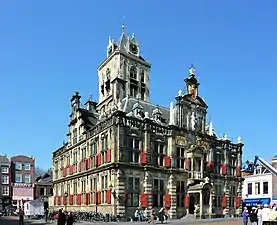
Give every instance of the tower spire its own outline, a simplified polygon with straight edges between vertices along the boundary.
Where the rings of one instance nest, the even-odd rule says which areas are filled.
[[[125,17],[123,15],[121,30],[122,28],[122,33],[126,32],[125,31]]]

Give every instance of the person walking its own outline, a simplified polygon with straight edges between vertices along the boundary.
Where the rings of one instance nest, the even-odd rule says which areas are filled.
[[[45,213],[45,222],[47,223],[48,222],[48,218],[49,212],[48,208],[46,208]]]
[[[255,207],[253,207],[250,213],[249,217],[251,224],[252,225],[257,225],[258,222],[257,211]]]
[[[70,213],[69,211],[67,219],[67,223],[65,224],[69,225],[73,225],[75,221],[74,216],[71,211]]]
[[[24,225],[24,212],[22,208],[21,207],[20,205],[19,210],[19,225]]]
[[[262,212],[261,205],[258,205],[257,210],[256,209],[258,222],[257,224],[259,225],[262,225]]]
[[[243,225],[247,225],[248,223],[249,214],[247,208],[248,207],[244,207],[244,209],[242,213],[243,221]]]
[[[65,225],[66,223],[66,217],[64,213],[63,213],[61,209],[60,208],[58,215],[57,225]]]
[[[162,207],[159,211],[159,220],[162,224],[164,221],[164,208]]]

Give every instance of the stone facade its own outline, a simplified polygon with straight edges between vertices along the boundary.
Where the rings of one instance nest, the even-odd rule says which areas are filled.
[[[186,90],[178,92],[175,104],[171,102],[169,108],[157,106],[149,102],[149,77],[151,65],[140,54],[139,46],[134,35],[128,39],[123,29],[120,40],[116,43],[110,39],[107,48],[107,59],[98,67],[99,81],[99,104],[90,100],[86,102],[85,108],[81,108],[79,93],[74,94],[71,100],[72,111],[70,115],[68,142],[53,153],[53,173],[54,209],[62,208],[74,211],[81,210],[103,212],[128,217],[133,215],[135,210],[140,206],[148,216],[152,208],[158,211],[160,207],[164,207],[171,218],[179,218],[189,213],[201,218],[210,217],[215,214],[235,215],[241,212],[240,200],[242,179],[240,170],[243,144],[239,138],[238,143],[232,143],[225,134],[223,138],[218,138],[213,130],[212,123],[208,126],[206,120],[207,106],[203,99],[198,95],[199,84],[193,66],[189,71],[189,76],[185,80]]]

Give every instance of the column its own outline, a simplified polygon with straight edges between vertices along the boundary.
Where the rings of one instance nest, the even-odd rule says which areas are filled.
[[[126,209],[125,202],[125,193],[126,177],[122,174],[121,170],[118,170],[116,174],[116,192],[116,196],[114,200],[115,204],[115,209],[116,215],[124,216],[125,214]]]
[[[200,206],[200,219],[202,219],[203,209],[203,194],[201,189],[200,194],[200,202],[199,200]]]
[[[212,210],[213,204],[212,206],[213,202],[213,192],[214,191],[210,190],[209,199],[209,218],[212,218]]]
[[[151,218],[150,217],[152,206],[152,188],[153,184],[152,179],[149,173],[149,172],[146,171],[145,173],[144,182],[143,180],[144,193],[148,195],[148,206],[145,210],[145,215],[146,213],[147,218]]]
[[[228,185],[228,181],[226,179],[224,189],[225,195],[227,198],[226,207],[225,212],[226,210],[225,217],[229,217],[229,201],[230,193],[229,189],[230,189]]]
[[[169,215],[170,219],[176,219],[177,217],[177,203],[176,186],[176,182],[174,182],[174,176],[171,174],[169,178],[168,185],[168,194],[170,194],[171,198],[171,206],[169,211]]]
[[[194,156],[192,156],[191,159],[191,168],[190,172],[191,174],[191,178],[194,178],[194,173],[195,175],[194,170]]]
[[[204,169],[204,165],[203,161],[204,159],[202,155],[201,159],[200,168],[201,176],[200,174],[201,178],[202,179],[203,179]]]

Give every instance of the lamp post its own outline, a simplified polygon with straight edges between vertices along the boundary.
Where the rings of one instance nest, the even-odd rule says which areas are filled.
[[[65,211],[67,211],[66,206],[67,208],[67,201],[68,193],[66,192],[64,193],[65,201]]]

